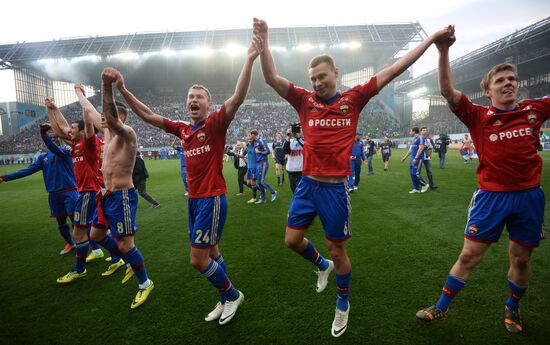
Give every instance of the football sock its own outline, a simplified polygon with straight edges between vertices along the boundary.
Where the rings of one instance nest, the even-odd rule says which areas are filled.
[[[238,290],[235,288],[220,265],[214,260],[210,260],[209,264],[205,270],[200,273],[209,280],[211,284],[219,290],[221,294],[224,294],[227,301],[232,301],[236,300],[239,296]]]
[[[319,270],[323,271],[327,269],[329,265],[327,260],[321,255],[313,245],[311,241],[308,240],[308,243],[304,251],[300,253],[299,254],[303,257],[311,262],[319,268]]]
[[[351,276],[351,271],[347,273],[342,275],[335,273],[337,292],[337,299],[336,306],[339,310],[343,311],[347,310],[349,305],[348,302],[350,284]]]
[[[443,312],[447,311],[449,305],[458,292],[466,285],[466,281],[459,278],[450,274],[449,274],[442,290],[442,294],[436,304],[436,307]]]
[[[111,264],[113,264],[117,263],[120,259],[120,253],[118,249],[118,244],[116,240],[111,236],[110,235],[106,235],[103,239],[98,242],[98,244],[99,244],[109,251],[111,255]]]
[[[222,255],[219,253],[214,259],[218,264],[223,270],[226,274],[227,276],[226,266]],[[220,292],[220,301],[223,305],[226,301],[225,294]]]
[[[122,257],[126,262],[130,264],[138,280],[139,284],[143,284],[147,282],[148,278],[147,275],[147,271],[144,264],[144,260],[142,255],[138,249],[135,245],[132,249],[125,254],[122,255]]]
[[[89,247],[89,242],[90,241],[86,240],[85,241],[77,243],[76,244],[75,253],[76,251],[76,263],[73,269],[73,271],[75,271],[79,273],[83,272],[85,268],[85,263]]]
[[[74,241],[73,240],[70,232],[70,228],[69,224],[66,223],[58,226],[59,232],[66,242],[67,243],[71,245],[74,245]]]
[[[519,308],[519,304],[520,300],[523,296],[527,289],[527,286],[520,286],[514,282],[509,278],[508,277],[509,292],[509,296],[506,302],[506,304],[511,311],[516,312]]]

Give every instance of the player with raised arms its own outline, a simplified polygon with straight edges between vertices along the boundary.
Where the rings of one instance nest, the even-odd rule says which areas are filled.
[[[462,250],[457,260],[450,270],[439,299],[435,304],[417,312],[416,317],[425,322],[447,319],[449,305],[458,292],[465,286],[473,268],[480,263],[491,244],[498,241],[505,225],[509,236],[508,252],[510,264],[508,275],[509,296],[505,304],[504,325],[509,332],[516,333],[524,331],[518,303],[526,291],[531,277],[531,256],[534,248],[538,247],[543,231],[545,197],[540,185],[542,160],[537,151],[540,144],[540,129],[543,123],[550,118],[550,98],[516,101],[519,81],[516,66],[507,63],[497,64],[481,80],[481,89],[492,104],[487,107],[474,104],[461,92],[454,89],[449,59],[449,48],[455,42],[454,33],[449,39],[438,42],[439,58],[439,87],[451,110],[467,127],[477,148],[480,162],[477,171],[479,184],[470,202]]]
[[[206,322],[218,319],[222,326],[231,320],[245,297],[230,281],[226,272],[224,260],[218,247],[227,213],[226,186],[222,173],[227,129],[245,98],[250,84],[253,63],[261,50],[261,41],[255,37],[248,50],[243,67],[236,86],[235,93],[223,103],[220,109],[208,114],[212,104],[211,94],[205,86],[195,84],[188,89],[186,107],[191,118],[191,123],[171,120],[155,113],[140,101],[127,89],[121,75],[117,82],[117,87],[134,112],[144,121],[175,135],[181,139],[186,155],[188,186],[188,213],[190,244],[190,264],[205,277],[219,292],[220,299],[212,311],[205,317]]]
[[[330,273],[335,270],[337,294],[336,310],[331,332],[334,337],[340,337],[347,328],[350,306],[348,300],[351,276],[351,263],[346,252],[346,241],[351,235],[351,204],[346,185],[347,178],[351,173],[349,160],[360,113],[369,100],[385,86],[412,65],[428,48],[433,43],[449,35],[450,26],[430,36],[423,42],[393,64],[380,71],[366,83],[341,93],[337,89],[337,79],[339,72],[331,56],[325,55],[318,56],[312,59],[308,70],[313,92],[298,87],[286,79],[278,75],[269,47],[267,25],[265,21],[254,18],[254,33],[262,38],[265,47],[261,55],[261,68],[266,82],[295,108],[298,113],[305,138],[302,177],[291,202],[285,236],[285,244],[318,267],[317,293],[325,289]],[[332,261],[325,259],[305,236],[307,229],[318,214],[325,230],[326,242]]]

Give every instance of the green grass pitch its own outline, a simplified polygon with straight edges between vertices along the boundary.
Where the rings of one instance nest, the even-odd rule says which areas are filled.
[[[333,277],[324,293],[316,294],[314,267],[283,245],[287,211],[291,195],[287,180],[275,203],[259,206],[245,204],[251,196],[237,197],[236,170],[228,162],[224,168],[228,189],[228,215],[221,244],[230,279],[247,296],[235,319],[225,326],[204,322],[203,318],[216,303],[217,293],[189,264],[187,213],[178,161],[146,161],[151,177],[148,181],[148,191],[162,203],[159,209],[151,209],[140,197],[138,215],[139,231],[135,241],[144,256],[147,269],[156,286],[148,301],[137,310],[130,310],[130,304],[137,288],[136,280],[121,286],[122,270],[109,278],[100,277],[109,263],[97,261],[88,265],[88,276],[67,286],[58,286],[56,278],[68,272],[74,262],[74,254],[63,258],[57,254],[63,246],[55,221],[48,218],[47,196],[41,174],[0,185],[0,332],[4,344],[330,344],[336,343],[357,344],[548,344],[550,337],[550,240],[544,240],[532,259],[533,277],[522,304],[525,332],[519,335],[508,334],[503,325],[503,305],[507,295],[507,235],[489,249],[484,260],[474,271],[468,284],[451,305],[448,321],[423,326],[415,318],[416,311],[435,302],[449,269],[456,259],[462,246],[467,206],[476,185],[475,164],[464,165],[456,151],[449,152],[445,169],[438,169],[438,158],[434,157],[434,177],[439,189],[422,194],[408,195],[411,186],[407,164],[398,162],[404,151],[396,150],[391,158],[389,171],[384,173],[380,156],[374,158],[375,175],[367,176],[364,164],[360,189],[352,194],[352,238],[347,245],[353,267],[350,320],[347,332],[339,339],[331,338],[330,331],[336,296]],[[320,221],[316,220],[307,235],[325,257],[327,253]],[[542,185],[550,196],[550,152],[543,152],[544,166]],[[267,181],[276,186],[274,166],[271,162]],[[24,166],[1,166],[0,175]],[[550,214],[547,210],[545,223],[550,224]]]

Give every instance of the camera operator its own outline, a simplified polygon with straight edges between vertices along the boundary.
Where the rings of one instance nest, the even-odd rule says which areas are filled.
[[[287,155],[286,169],[288,174],[291,190],[293,194],[302,177],[303,155],[302,153],[303,149],[304,140],[302,136],[301,126],[300,123],[293,123],[287,131],[286,140],[283,147],[284,154]]]

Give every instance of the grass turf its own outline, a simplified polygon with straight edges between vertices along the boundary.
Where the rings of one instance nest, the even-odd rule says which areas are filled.
[[[423,326],[413,317],[416,311],[435,302],[448,271],[460,252],[468,202],[476,185],[475,164],[465,166],[455,150],[448,153],[445,170],[438,169],[438,158],[434,157],[434,178],[439,189],[422,194],[409,195],[408,163],[398,162],[404,151],[396,150],[391,158],[389,171],[383,172],[380,156],[374,159],[375,174],[367,176],[364,164],[360,189],[352,194],[352,238],[347,245],[352,264],[351,309],[348,331],[336,341],[330,334],[335,300],[334,277],[321,295],[316,293],[314,267],[283,245],[287,211],[291,195],[287,180],[280,188],[278,201],[261,206],[245,204],[251,195],[237,197],[236,170],[228,163],[224,170],[228,187],[228,215],[221,244],[230,279],[247,296],[235,319],[223,327],[214,322],[208,324],[202,320],[216,303],[217,293],[189,264],[187,213],[178,161],[146,161],[151,177],[148,181],[148,191],[162,203],[159,209],[150,209],[144,199],[139,200],[137,244],[144,256],[149,274],[156,286],[148,301],[137,310],[130,310],[130,304],[137,288],[135,279],[121,286],[123,270],[108,278],[100,277],[109,264],[98,260],[88,265],[88,276],[68,286],[61,286],[54,281],[73,267],[74,255],[61,257],[56,254],[63,246],[55,221],[48,218],[47,197],[40,174],[0,185],[0,282],[0,331],[7,343],[50,344],[99,344],[108,342],[115,344],[225,343],[244,344],[319,344],[339,342],[347,343],[394,344],[444,343],[451,344],[543,344],[550,338],[549,246],[544,240],[532,259],[533,278],[522,304],[525,332],[520,335],[509,335],[503,327],[504,302],[508,293],[506,274],[508,267],[506,234],[490,248],[484,260],[474,271],[467,286],[452,303],[447,321]],[[323,255],[327,256],[320,220],[316,220],[307,235]],[[545,165],[542,178],[543,188],[550,189],[550,152],[542,152]],[[276,186],[274,164],[270,164],[268,182]],[[25,166],[0,166],[0,175]],[[546,224],[550,220],[550,212],[546,212]]]

